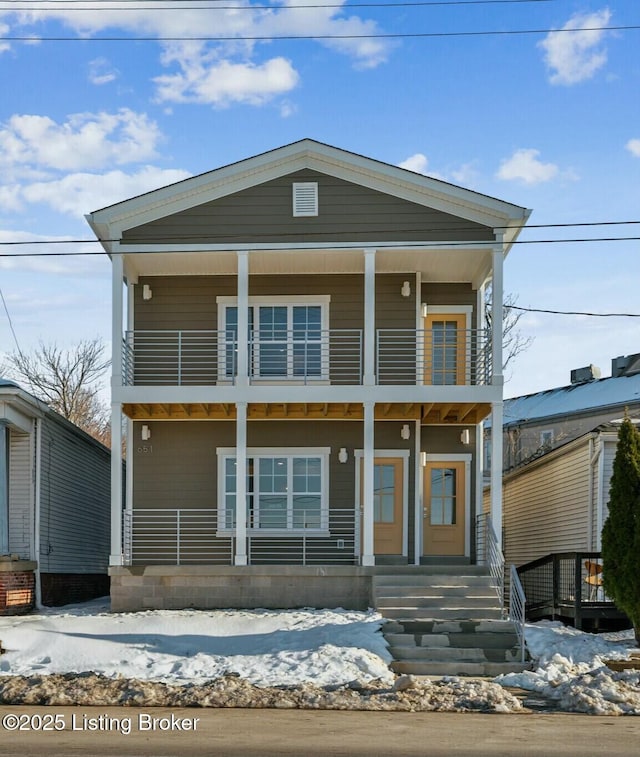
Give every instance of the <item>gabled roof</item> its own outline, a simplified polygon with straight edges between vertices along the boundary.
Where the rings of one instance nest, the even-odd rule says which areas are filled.
[[[87,220],[107,251],[113,251],[109,239],[119,238],[123,231],[231,194],[302,169],[307,168],[383,192],[493,228],[504,228],[507,249],[514,240],[531,212],[525,208],[430,177],[309,139],[298,141],[184,180],[95,211],[87,216]]]
[[[604,378],[578,384],[574,384],[505,400],[504,405],[504,427],[517,424],[603,408],[628,405],[640,405],[640,374],[635,375]]]

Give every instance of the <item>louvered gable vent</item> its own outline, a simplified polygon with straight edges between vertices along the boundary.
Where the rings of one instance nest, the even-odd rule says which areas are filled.
[[[318,216],[318,186],[317,182],[293,182],[293,216]]]

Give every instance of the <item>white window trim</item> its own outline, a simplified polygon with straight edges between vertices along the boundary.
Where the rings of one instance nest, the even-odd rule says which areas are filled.
[[[248,447],[246,451],[247,458],[274,457],[285,457],[289,459],[300,457],[319,457],[321,461],[321,496],[320,513],[321,523],[329,524],[329,467],[331,451],[331,447],[307,447],[303,448],[289,447]],[[217,524],[225,523],[225,527],[218,526],[216,536],[235,536],[235,528],[226,528],[225,487],[225,460],[236,455],[237,448],[233,447],[217,448]],[[247,528],[247,532],[252,538],[258,536],[267,538],[271,537],[309,535],[314,536],[330,536],[329,527],[320,528],[263,529]]]
[[[321,331],[324,336],[329,330],[329,308],[331,300],[331,295],[265,295],[263,296],[249,296],[248,301],[249,307],[259,307],[263,305],[283,306],[289,308],[297,305],[316,306],[321,307]],[[237,296],[217,296],[218,344],[218,384],[231,384],[234,378],[226,375],[226,310],[228,306],[237,307]],[[251,382],[266,385],[278,385],[285,381],[289,384],[324,385],[329,383],[328,369],[329,363],[329,345],[324,338],[321,342],[321,374],[310,379],[306,379],[293,376],[271,377],[264,378],[251,374]],[[256,332],[256,321],[254,317],[254,335]]]
[[[472,327],[471,322],[472,324],[473,305],[429,305],[427,301],[426,305],[427,309],[427,316],[422,318],[423,330],[425,320],[432,315],[465,315],[465,330],[470,331]],[[467,359],[465,367],[465,385],[470,385],[471,379],[471,368],[470,361]],[[416,378],[422,384],[423,380],[418,369]]]
[[[376,449],[374,452],[374,458],[401,458],[403,461],[402,497],[403,505],[403,537],[402,556],[408,556],[408,521],[409,467],[408,463],[411,451],[408,449]],[[355,491],[355,497],[356,509],[360,511],[362,519],[362,508],[360,504],[361,476],[359,472],[360,460],[364,457],[364,453],[363,449],[354,449],[354,457],[356,462]],[[356,555],[360,555],[361,545],[359,542],[356,546]]]
[[[426,453],[426,462],[440,462],[444,463],[451,462],[465,462],[465,548],[464,557],[470,557],[471,551],[471,524],[470,520],[471,490],[471,473],[472,453],[453,453],[449,454],[435,453]],[[422,523],[422,508],[417,506],[415,515],[416,519],[415,523]],[[420,554],[424,556],[423,529],[420,529]]]

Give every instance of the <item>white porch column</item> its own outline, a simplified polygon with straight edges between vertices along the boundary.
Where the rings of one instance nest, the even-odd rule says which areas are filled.
[[[503,454],[503,436],[502,432],[503,418],[503,403],[501,401],[492,403],[491,421],[492,425],[491,432],[491,481],[490,485],[491,505],[491,518],[496,535],[500,544],[502,537],[502,476]]]
[[[247,462],[247,402],[237,402],[236,407],[236,529],[235,565],[247,565],[247,497],[246,484]]]
[[[119,396],[122,385],[122,350],[123,328],[123,260],[121,255],[116,254],[112,255],[112,365],[111,388],[112,399],[111,410],[111,544],[110,565],[114,566],[123,565],[122,510],[122,410],[121,403],[113,399],[115,393]]]
[[[363,381],[364,385],[375,385],[376,381],[375,374],[375,340],[376,336],[375,325],[375,249],[365,249],[364,254],[364,349]]]
[[[8,428],[7,424],[4,420],[0,420],[0,555],[9,554],[9,542],[8,491]]]
[[[237,367],[236,386],[248,386],[248,364],[249,348],[247,336],[248,332],[248,310],[249,306],[248,293],[248,284],[249,262],[248,251],[237,251],[237,258]]]
[[[374,545],[374,515],[373,511],[374,467],[374,410],[375,404],[371,402],[364,402],[364,433],[363,456],[363,479],[362,486],[363,490],[362,545],[362,566],[375,566]]]
[[[492,385],[500,389],[500,400],[492,402],[491,455],[491,518],[496,535],[500,544],[502,540],[502,480],[503,458],[503,359],[503,269],[504,253],[502,239],[502,233],[496,233],[496,243],[492,252],[492,295],[491,299],[492,349],[492,358],[493,370]]]

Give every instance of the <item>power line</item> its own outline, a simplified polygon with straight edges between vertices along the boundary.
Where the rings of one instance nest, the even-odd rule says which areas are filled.
[[[622,221],[582,222],[535,224],[531,224],[512,226],[494,226],[493,228],[498,230],[505,229],[515,229],[526,230],[542,228],[566,228],[627,225],[640,225],[640,220],[620,220]],[[0,240],[0,246],[20,246],[94,243],[98,241],[103,242],[132,242],[132,239],[108,238],[99,240],[94,239],[68,239],[34,240],[30,241],[22,240]],[[421,229],[422,233],[473,231],[475,227],[458,226],[454,227],[434,226],[430,228]],[[189,241],[191,239],[203,239],[202,233],[192,235],[181,235],[177,237],[164,236],[163,240]],[[549,240],[558,242],[567,241],[596,241],[633,240],[637,237],[615,237],[613,238],[599,238],[580,240]],[[534,243],[547,240],[523,240],[527,243]],[[432,244],[441,244],[447,240],[436,240]],[[482,240],[486,244],[493,244],[493,240]],[[215,239],[217,235],[208,235],[208,240]],[[377,229],[381,233],[386,233],[389,229]],[[228,238],[228,235],[221,235],[217,238]],[[513,243],[521,243],[520,239]],[[468,241],[461,244],[469,244]]]
[[[2,301],[12,335],[17,348],[18,354],[22,355],[22,353],[13,324],[6,302],[1,287],[0,290],[0,297]]]
[[[532,312],[559,315],[573,315],[593,317],[621,317],[640,318],[640,314],[628,313],[599,313],[579,311],[566,311],[547,309],[533,308],[529,308],[513,305],[504,304],[505,309],[512,309],[527,312]]]
[[[28,36],[16,36],[10,35],[0,37],[0,41],[7,42],[140,42],[170,42],[189,41],[204,42],[249,41],[253,42],[268,41],[338,40],[361,39],[418,39],[437,38],[530,35],[554,33],[571,33],[595,31],[627,31],[640,29],[640,25],[601,26],[554,29],[496,30],[440,32],[388,33],[333,34],[287,35],[217,36],[109,36],[93,37],[47,36],[32,35]]]
[[[281,11],[290,9],[319,8],[370,8],[467,6],[497,4],[519,4],[547,2],[556,2],[557,0],[440,0],[385,2],[322,3],[293,5],[222,5],[229,0],[207,0],[215,5],[183,5],[182,2],[188,2],[192,0],[183,0],[179,3],[175,0],[148,0],[149,3],[167,3],[160,6],[144,4],[144,0],[104,0],[108,7],[79,7],[74,4],[86,2],[88,0],[48,0],[48,4],[71,6],[61,9],[67,11],[99,11],[181,10],[211,10],[222,9],[245,10],[256,10],[260,9]],[[46,12],[41,9],[29,5],[29,0],[0,0],[0,10]],[[18,7],[1,8],[7,2]]]

